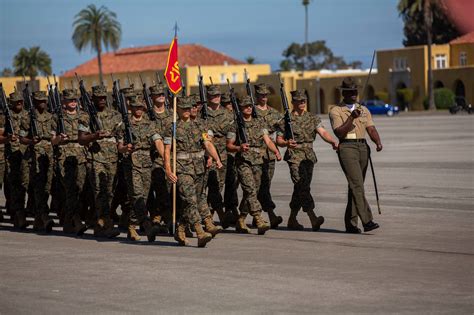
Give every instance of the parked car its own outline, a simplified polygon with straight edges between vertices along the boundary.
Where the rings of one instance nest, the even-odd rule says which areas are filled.
[[[384,102],[380,100],[368,100],[362,103],[362,104],[368,108],[371,114],[376,115],[386,115],[390,117],[394,115],[399,113],[399,109],[398,106],[393,106]]]

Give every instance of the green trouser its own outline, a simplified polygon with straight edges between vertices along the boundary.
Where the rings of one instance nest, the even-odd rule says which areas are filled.
[[[133,163],[131,158],[123,160],[124,166],[124,174],[130,199],[132,206],[130,210],[129,222],[132,224],[140,224],[150,219],[147,215],[147,200],[149,193],[151,182],[151,173],[152,167],[151,162],[147,161],[141,165],[137,163]]]
[[[275,169],[275,159],[271,160],[264,158],[264,162],[262,166],[262,173],[261,182],[258,193],[258,199],[261,205],[262,205],[263,211],[267,212],[275,209],[276,206],[272,199],[271,192],[270,193],[271,182],[273,178]]]
[[[23,157],[23,153],[19,150],[15,151],[6,153],[7,173],[7,178],[9,186],[10,198],[9,204],[10,210],[12,215],[19,211],[24,211],[25,209],[26,189],[27,191],[28,183],[24,183],[25,177],[24,169],[25,165]]]
[[[81,202],[80,197],[84,188],[87,170],[85,162],[79,162],[76,156],[68,156],[65,158],[61,158],[59,162],[61,171],[60,181],[64,188],[66,194],[64,210],[64,217],[70,219],[75,215],[79,215],[80,213]]]
[[[291,177],[293,184],[294,184],[292,196],[290,203],[290,209],[294,212],[298,212],[302,208],[304,212],[306,212],[315,208],[314,200],[311,194],[311,183],[313,175],[314,165],[313,161],[307,159],[294,163],[288,163]]]
[[[107,163],[101,163],[93,160],[88,163],[88,177],[93,194],[96,214],[97,218],[110,218],[110,210],[112,201],[114,186],[114,181],[117,170],[117,164],[114,160]]]
[[[235,155],[229,154],[227,156],[227,163],[225,184],[224,197],[224,203],[226,212],[230,212],[238,214],[237,210],[238,206],[238,199],[237,190],[239,185],[238,178],[237,170],[235,160]]]
[[[338,155],[340,163],[348,182],[348,198],[345,215],[345,221],[346,229],[357,227],[358,221],[358,217],[360,217],[362,223],[366,224],[373,219],[372,213],[368,203],[365,197],[364,182],[368,164],[368,157],[369,151],[366,143],[352,142],[340,143]]]
[[[216,210],[224,208],[224,204],[223,200],[222,193],[224,187],[226,175],[226,168],[227,163],[226,159],[221,161],[223,165],[222,169],[217,169],[215,162],[211,167],[208,172],[208,177],[207,182],[208,192],[207,201],[211,209]]]
[[[207,168],[205,168],[205,172],[196,175],[195,181],[196,185],[197,205],[199,214],[200,214],[201,219],[203,219],[209,216],[212,216],[207,200],[206,185],[208,181],[207,174],[208,176],[208,172]]]
[[[261,213],[262,207],[257,197],[259,188],[261,183],[262,169],[262,164],[254,165],[248,162],[242,160],[238,160],[237,165],[238,175],[240,184],[243,191],[243,196],[239,208],[241,215],[245,215],[249,214],[255,216]]]
[[[48,153],[43,154],[37,153],[31,158],[30,171],[30,175],[32,180],[36,215],[39,217],[44,214],[48,214],[49,212],[48,200],[51,192],[52,181],[53,175],[53,159],[52,154]],[[51,153],[51,148],[49,148],[49,149]]]
[[[201,221],[200,208],[200,204],[207,203],[206,197],[199,196],[200,192],[199,193],[200,188],[205,186],[204,184],[198,185],[198,182],[203,181],[203,179],[198,177],[204,177],[205,172],[200,175],[182,174],[178,173],[177,192],[179,199],[179,203],[178,212],[181,214],[176,217],[182,217],[178,220],[182,223],[188,223],[192,225]]]

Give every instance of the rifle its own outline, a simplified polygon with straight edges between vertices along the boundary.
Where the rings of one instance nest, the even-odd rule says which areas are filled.
[[[181,84],[182,88],[181,92],[181,96],[184,97],[186,96],[186,89],[184,80],[181,80]]]
[[[76,78],[79,83],[80,92],[81,96],[81,102],[84,109],[87,113],[89,116],[90,123],[91,133],[94,133],[102,129],[102,127],[97,114],[97,110],[95,106],[92,102],[89,95],[86,90],[84,84],[83,80],[78,77],[77,73],[75,73]]]
[[[32,101],[28,83],[27,84],[26,79],[24,75],[23,77],[23,81],[25,86],[22,92],[23,92],[23,97],[26,103],[26,107],[27,107],[30,120],[30,130],[29,130],[31,138],[38,138],[39,136],[37,121],[37,118],[34,106]]]
[[[57,122],[57,133],[60,134],[64,134],[66,133],[64,123],[63,113],[62,106],[60,98],[60,95],[58,83],[56,80],[56,76],[53,74],[54,81],[55,87],[53,95],[54,111],[56,115],[58,121]],[[52,85],[51,88],[52,90]]]
[[[291,116],[289,109],[287,97],[284,88],[284,84],[282,79],[280,73],[278,75],[280,82],[280,94],[283,108],[285,112],[284,116],[285,128],[285,140],[287,140],[294,139],[294,135],[292,127]]]
[[[113,97],[116,103],[118,111],[119,111],[122,117],[122,121],[125,126],[125,137],[124,135],[125,144],[133,144],[133,138],[134,140],[133,131],[130,122],[128,114],[126,99],[123,93],[124,92],[120,92],[120,80],[115,81],[112,75],[113,85]]]
[[[166,85],[165,94],[165,107],[168,111],[170,107],[169,97],[171,92],[170,91],[168,87]],[[156,72],[156,75],[158,84],[162,84],[162,82],[158,72]]]
[[[201,118],[205,120],[207,120],[208,116],[207,103],[207,97],[205,88],[203,80],[203,77],[201,73],[201,67],[199,66],[198,65],[199,73],[198,79],[199,83],[199,92],[200,100],[202,104],[201,113]]]
[[[236,120],[237,126],[237,131],[238,137],[240,144],[248,143],[248,139],[246,131],[245,123],[243,119],[243,116],[240,110],[239,106],[238,101],[235,94],[234,88],[231,87],[230,82],[227,78],[227,83],[229,88],[230,98]]]
[[[5,121],[4,134],[8,136],[11,135],[15,135],[14,131],[13,122],[11,115],[11,114],[7,101],[4,89],[3,90],[3,85],[0,81],[0,103],[2,112],[5,117]]]
[[[253,93],[251,86],[249,77],[247,72],[245,68],[244,70],[244,80],[246,81],[246,85],[247,95],[251,98],[252,106],[252,117],[254,118],[258,118],[258,116]]]
[[[153,107],[152,101],[148,90],[146,84],[143,80],[141,74],[139,74],[140,79],[143,87],[143,91],[142,91],[144,99],[146,104],[148,116],[149,116],[150,120],[155,121],[157,118],[154,110]]]

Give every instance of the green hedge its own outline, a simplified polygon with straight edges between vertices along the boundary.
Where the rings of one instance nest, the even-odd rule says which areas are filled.
[[[377,91],[375,94],[375,98],[378,100],[382,100],[383,102],[388,103],[390,102],[389,95],[387,92],[381,91]]]
[[[435,105],[437,109],[448,109],[455,104],[455,95],[450,89],[446,88],[439,88],[434,90],[434,93]],[[424,99],[423,103],[424,107],[427,111],[428,107],[429,109],[428,96]]]

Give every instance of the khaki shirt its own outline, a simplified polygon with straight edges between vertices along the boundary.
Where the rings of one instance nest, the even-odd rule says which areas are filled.
[[[361,139],[365,138],[366,128],[374,125],[371,114],[365,106],[361,106],[361,114],[358,118],[353,120],[353,128],[349,131],[344,139]],[[344,104],[340,104],[339,106],[335,106],[330,110],[329,115],[330,120],[333,131],[334,130],[344,124],[347,120],[351,114],[350,109]],[[360,105],[356,104],[356,108]]]

